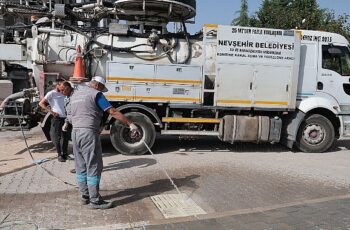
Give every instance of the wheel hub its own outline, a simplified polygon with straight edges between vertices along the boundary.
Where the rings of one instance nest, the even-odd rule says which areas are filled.
[[[125,142],[131,145],[136,145],[140,143],[143,139],[144,137],[144,133],[141,127],[138,126],[138,131],[137,135],[132,135],[132,134],[129,128],[124,128],[122,131],[122,137]]]
[[[303,134],[303,138],[308,144],[315,145],[322,143],[325,137],[325,131],[322,127],[318,125],[313,124],[306,127],[305,128]]]

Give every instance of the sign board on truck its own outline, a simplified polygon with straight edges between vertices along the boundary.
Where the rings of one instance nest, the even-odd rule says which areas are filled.
[[[284,110],[295,109],[296,99],[296,92],[298,81],[300,45],[300,39],[298,33],[294,31],[284,30],[222,26],[218,26],[217,47],[217,96],[216,101],[218,106],[224,106],[239,107],[248,109],[252,108]]]

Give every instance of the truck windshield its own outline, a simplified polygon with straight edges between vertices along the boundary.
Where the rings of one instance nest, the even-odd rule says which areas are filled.
[[[322,48],[322,68],[332,70],[338,73],[343,76],[350,76],[350,51],[349,47],[343,46],[323,45]]]

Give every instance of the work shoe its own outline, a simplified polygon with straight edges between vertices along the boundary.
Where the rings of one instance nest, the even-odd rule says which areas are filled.
[[[58,161],[61,162],[66,162],[66,159],[62,156],[58,156]]]
[[[89,204],[89,196],[83,196],[81,197],[80,198],[80,203],[81,205],[85,205]]]
[[[89,207],[91,209],[107,209],[112,208],[113,205],[112,202],[107,202],[103,200],[101,200],[97,202],[90,202]]]
[[[69,160],[74,160],[74,158],[69,155],[66,155],[66,159]]]
[[[62,155],[64,159],[69,160],[74,160],[74,158],[73,158],[68,154],[64,154]]]

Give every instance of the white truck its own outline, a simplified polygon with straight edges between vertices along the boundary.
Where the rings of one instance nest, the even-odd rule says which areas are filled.
[[[136,138],[131,138],[128,129],[112,119],[106,120],[106,126],[110,131],[111,141],[116,150],[123,154],[143,154],[148,152],[143,140],[151,147],[154,143],[157,132],[163,135],[216,136],[226,142],[258,142],[282,143],[291,148],[295,146],[305,152],[323,152],[328,150],[338,138],[350,136],[350,51],[349,42],[342,36],[332,33],[317,31],[286,30],[216,25],[205,25],[201,34],[189,35],[184,22],[181,30],[176,33],[167,33],[167,21],[183,21],[193,17],[195,13],[194,1],[155,1],[122,0],[115,1],[112,10],[99,1],[92,6],[95,10],[93,14],[100,12],[115,14],[121,19],[127,20],[128,23],[112,22],[100,25],[93,30],[63,22],[67,17],[64,4],[55,4],[55,17],[43,23],[32,27],[32,37],[26,40],[28,56],[31,62],[26,68],[31,70],[41,96],[51,88],[53,80],[59,76],[70,78],[74,67],[75,47],[79,45],[85,48],[84,55],[88,76],[98,75],[106,77],[108,91],[105,95],[113,105],[128,116],[140,127],[141,135]],[[79,12],[86,8],[74,8],[72,12]],[[2,52],[0,59],[6,58],[6,52]],[[159,17],[156,23],[153,17]]]

